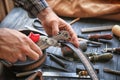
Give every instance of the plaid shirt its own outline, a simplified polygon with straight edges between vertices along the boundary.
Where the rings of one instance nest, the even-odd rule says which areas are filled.
[[[48,5],[46,1],[44,0],[14,0],[15,4],[15,6],[24,8],[26,10],[30,13],[31,16],[36,17],[39,12],[47,7],[48,7]]]

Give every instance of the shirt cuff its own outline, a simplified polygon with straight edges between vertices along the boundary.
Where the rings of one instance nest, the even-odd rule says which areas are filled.
[[[31,12],[35,15],[33,16],[35,16],[44,9],[48,7],[48,5],[46,1],[44,0],[30,0],[34,7]]]
[[[42,11],[44,9],[48,7],[48,5],[46,1],[44,0],[13,0],[15,1],[15,5],[19,7],[21,7],[28,11],[28,12],[31,18],[32,17],[37,17],[38,13]]]

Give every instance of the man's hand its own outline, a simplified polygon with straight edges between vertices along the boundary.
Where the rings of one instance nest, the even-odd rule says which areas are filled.
[[[44,28],[46,32],[49,36],[55,35],[61,30],[65,30],[69,32],[71,37],[71,40],[70,40],[77,48],[79,45],[78,40],[76,35],[71,26],[65,22],[65,21],[60,18],[59,18],[49,7],[45,9],[38,14],[38,17],[41,21]]]
[[[24,61],[26,60],[26,56],[27,56],[32,59],[35,60],[39,59],[40,56],[42,56],[42,52],[38,46],[30,39],[25,35],[18,31],[5,28],[1,28],[0,31],[0,58],[8,61],[13,63],[17,61],[18,60]]]

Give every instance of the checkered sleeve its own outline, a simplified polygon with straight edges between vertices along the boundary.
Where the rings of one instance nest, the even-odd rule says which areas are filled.
[[[14,0],[15,4],[15,6],[24,8],[26,10],[33,16],[36,17],[39,12],[48,7],[48,5],[46,1],[44,0]]]

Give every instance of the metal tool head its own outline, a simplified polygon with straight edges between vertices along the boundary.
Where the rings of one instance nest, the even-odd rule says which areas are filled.
[[[63,30],[61,31],[55,36],[53,36],[54,39],[59,40],[69,40],[71,37],[68,31]]]

